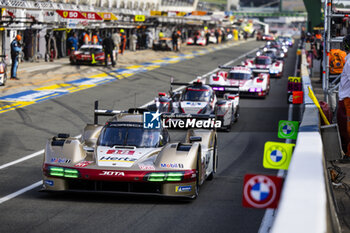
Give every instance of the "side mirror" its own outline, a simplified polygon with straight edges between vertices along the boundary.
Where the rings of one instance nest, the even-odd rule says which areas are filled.
[[[191,142],[189,143],[196,142],[201,142],[202,140],[203,139],[199,136],[190,136],[189,141]]]

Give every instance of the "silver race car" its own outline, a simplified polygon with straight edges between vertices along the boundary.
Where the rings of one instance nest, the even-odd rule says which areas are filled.
[[[151,110],[166,113],[176,113],[179,118],[183,115],[189,114],[198,116],[203,115],[213,115],[222,122],[221,127],[220,128],[230,132],[232,124],[238,120],[239,116],[239,88],[235,86],[223,85],[206,85],[200,80],[195,81],[197,82],[188,83],[171,82],[171,87],[169,94],[163,93],[159,93],[159,96],[155,99],[154,103],[147,107]],[[172,87],[174,85],[181,86],[185,86],[184,90],[173,92]],[[218,99],[217,95],[224,97],[223,99]]]

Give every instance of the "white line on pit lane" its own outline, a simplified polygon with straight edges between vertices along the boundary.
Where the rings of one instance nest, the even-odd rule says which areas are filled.
[[[13,198],[17,197],[17,196],[37,187],[41,185],[42,184],[42,180],[13,193],[6,196],[2,198],[0,198],[0,204],[1,204]],[[0,170],[2,169],[13,165],[35,157],[44,153],[44,149],[29,155],[22,158],[6,164],[0,166]],[[250,51],[226,63],[222,66],[227,66],[248,55],[249,54],[254,52],[260,48],[256,48],[256,49]],[[201,76],[201,78],[208,76],[213,73],[217,72],[220,69],[218,68],[215,69]],[[143,108],[147,106],[153,102],[152,100],[144,105],[143,105],[139,108]],[[177,91],[180,90],[186,86],[182,86],[173,91]],[[195,79],[190,82],[192,82],[198,79]]]
[[[4,197],[0,198],[0,204],[1,204],[20,195],[39,186],[42,184],[42,180],[39,181],[22,189],[8,195]]]
[[[26,156],[11,162],[5,164],[0,166],[0,170],[5,168],[16,164],[24,161],[35,157],[44,153],[44,149],[42,150],[41,150],[32,154]]]

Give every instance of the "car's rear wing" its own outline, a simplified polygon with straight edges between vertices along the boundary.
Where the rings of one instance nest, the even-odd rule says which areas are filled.
[[[252,72],[255,73],[268,73],[271,71],[268,69],[252,69]]]
[[[216,93],[224,94],[226,93],[235,94],[239,94],[239,86],[220,85],[213,84],[209,84]]]
[[[140,108],[131,108],[127,111],[123,110],[108,110],[98,109],[98,101],[95,101],[94,106],[94,124],[98,124],[98,117],[101,116],[113,116],[120,113],[127,113],[142,114],[149,111],[148,109]]]
[[[198,77],[196,81],[190,82],[174,82],[172,77],[171,79],[170,82],[171,87],[172,86],[183,86],[194,85],[192,84],[197,85],[201,85],[206,84],[203,82],[205,81],[200,78],[202,77]]]

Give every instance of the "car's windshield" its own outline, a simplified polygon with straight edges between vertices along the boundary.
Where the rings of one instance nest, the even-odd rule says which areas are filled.
[[[267,56],[272,57],[270,58],[275,58],[275,53],[272,51],[266,51],[265,54]]]
[[[183,99],[185,101],[197,101],[208,102],[210,98],[210,92],[207,90],[202,90],[188,89],[184,92]]]
[[[262,65],[267,65],[271,64],[271,59],[269,58],[256,58],[255,63],[255,64]]]
[[[148,148],[153,147],[157,147],[159,142],[160,134],[160,130],[154,129],[144,129],[141,124],[139,127],[128,127],[116,124],[111,124],[105,127],[104,127],[101,133],[97,144],[101,146],[107,146],[111,147],[116,146],[127,146],[144,147]]]
[[[247,73],[243,73],[234,72],[230,73],[228,79],[242,80],[246,80],[250,79],[251,75],[252,74]]]

